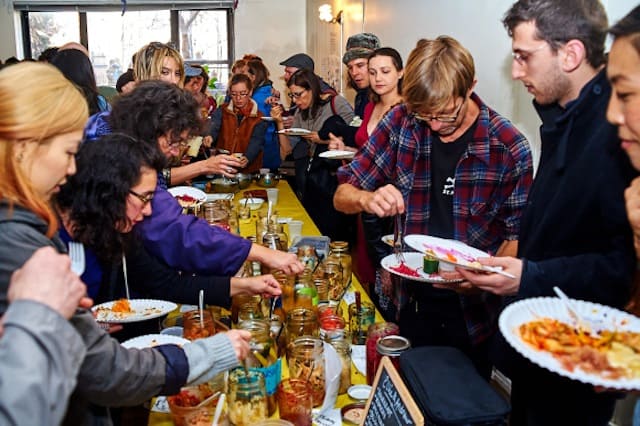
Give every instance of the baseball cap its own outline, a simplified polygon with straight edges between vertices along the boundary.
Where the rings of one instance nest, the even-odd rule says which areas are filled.
[[[381,47],[380,39],[374,34],[370,33],[359,33],[348,38],[346,46],[346,51],[343,56],[342,60],[345,65],[353,59],[362,58],[366,58],[374,50]]]
[[[193,77],[201,75],[202,70],[199,68],[193,67],[188,64],[185,63],[184,66],[185,77]]]
[[[304,68],[309,69],[314,72],[314,62],[312,58],[306,54],[302,53],[298,53],[281,62],[280,61],[280,65],[287,67],[293,67],[301,69]]]

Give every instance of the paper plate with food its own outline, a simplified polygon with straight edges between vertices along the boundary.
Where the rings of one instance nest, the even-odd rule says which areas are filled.
[[[117,323],[124,323],[144,321],[162,316],[172,311],[178,307],[175,303],[166,301],[151,299],[119,299],[119,300],[103,303],[92,308],[97,322]]]
[[[538,365],[562,376],[591,385],[615,389],[640,390],[640,319],[622,311],[602,305],[585,301],[571,300],[572,308],[588,324],[587,328],[576,323],[560,298],[541,297],[522,300],[509,305],[502,313],[499,320],[500,330],[511,346],[523,356]]]
[[[182,337],[163,334],[149,334],[136,337],[122,342],[121,345],[126,348],[134,348],[141,349],[151,347],[159,345],[171,344],[181,346],[190,341]]]
[[[438,261],[421,253],[411,252],[402,253],[406,262],[403,263],[398,260],[395,254],[388,255],[381,260],[381,266],[391,273],[411,280],[430,283],[445,283],[450,284],[462,282],[463,278],[448,279],[443,277],[439,270]]]
[[[481,250],[469,246],[459,241],[417,234],[411,234],[404,237],[405,243],[415,250],[436,258],[442,263],[471,270],[500,273],[514,278],[514,276],[503,271],[502,268],[483,265],[476,259],[483,257],[490,257],[490,254]]]
[[[287,129],[283,129],[278,131],[278,133],[283,134],[289,136],[303,136],[310,135],[312,132],[309,130],[301,128],[289,128]]]
[[[199,189],[193,187],[185,186],[178,186],[167,189],[168,191],[178,202],[182,208],[193,208],[207,200],[207,194],[203,191]]]
[[[328,150],[319,154],[319,157],[327,159],[343,160],[344,159],[352,159],[355,155],[355,151],[341,150]]]

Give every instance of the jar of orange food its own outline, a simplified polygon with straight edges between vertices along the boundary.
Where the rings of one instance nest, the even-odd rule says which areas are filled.
[[[196,340],[196,339],[209,337],[214,335],[216,331],[212,315],[209,311],[202,311],[202,313],[198,310],[183,312],[183,337],[189,340]]]

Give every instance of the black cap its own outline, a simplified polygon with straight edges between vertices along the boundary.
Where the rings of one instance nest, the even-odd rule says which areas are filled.
[[[308,69],[314,72],[314,62],[312,58],[306,54],[302,53],[298,53],[279,63],[286,67],[294,67],[300,69]]]

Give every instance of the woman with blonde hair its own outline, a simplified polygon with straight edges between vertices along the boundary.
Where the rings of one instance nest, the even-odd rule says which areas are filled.
[[[67,250],[57,235],[58,222],[49,201],[76,169],[75,158],[88,114],[87,104],[82,95],[60,72],[50,65],[35,63],[21,63],[0,71],[0,260],[0,316],[8,307],[7,289],[12,273],[21,267],[38,248],[50,246],[63,254]],[[90,311],[79,309],[70,321],[82,337],[87,352],[76,379],[76,386],[68,406],[64,424],[111,424],[108,412],[100,407],[138,405],[156,394],[176,394],[182,386],[204,382],[220,372],[235,366],[247,355],[249,334],[233,332],[195,341],[180,348],[176,346],[161,346],[140,350],[127,350],[98,326]],[[64,373],[52,371],[43,380],[60,380]],[[21,85],[25,79],[39,82],[35,85]]]
[[[174,48],[167,44],[158,42],[152,42],[142,47],[135,55],[134,70],[134,77],[136,81],[151,80],[160,80],[175,84],[179,87],[183,88],[185,79],[184,66],[184,62],[180,53]]]

